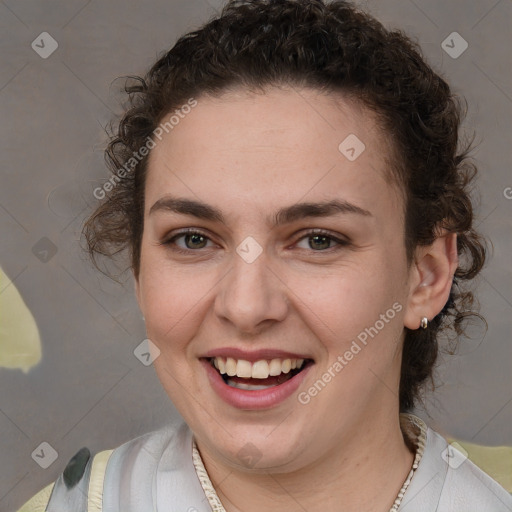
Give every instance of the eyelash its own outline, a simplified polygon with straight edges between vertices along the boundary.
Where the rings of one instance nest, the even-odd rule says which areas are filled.
[[[323,236],[335,242],[337,246],[322,250],[310,250],[310,252],[317,253],[330,253],[350,245],[350,242],[341,239],[334,236],[328,231],[321,229],[313,229],[304,233],[295,243],[301,241],[302,239],[314,236]],[[194,228],[190,228],[181,231],[170,238],[161,242],[160,244],[169,247],[174,252],[189,255],[194,252],[198,252],[207,248],[196,249],[198,250],[190,249],[183,249],[174,245],[174,242],[178,239],[187,235],[200,235],[210,241],[212,240],[204,233]]]

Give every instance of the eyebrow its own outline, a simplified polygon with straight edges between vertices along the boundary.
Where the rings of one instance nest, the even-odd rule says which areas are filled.
[[[372,216],[371,212],[347,201],[342,199],[334,199],[329,201],[319,202],[307,202],[299,203],[279,209],[273,216],[269,217],[270,222],[275,226],[290,223],[304,218],[313,217],[327,217],[342,213],[345,214],[355,214],[363,216]],[[226,224],[225,219],[221,211],[215,207],[199,201],[186,198],[180,198],[169,196],[165,196],[156,201],[149,210],[149,215],[159,211],[168,211],[180,214],[193,216],[200,219],[219,222]]]

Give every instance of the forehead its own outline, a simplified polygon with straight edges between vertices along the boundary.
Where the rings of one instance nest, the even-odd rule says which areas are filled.
[[[258,203],[262,209],[274,203],[288,203],[301,199],[340,194],[367,203],[375,200],[375,194],[382,196],[384,191],[396,201],[398,190],[388,179],[391,158],[388,140],[378,125],[372,112],[357,102],[336,94],[325,94],[312,89],[274,88],[261,93],[255,93],[240,89],[215,97],[204,96],[197,98],[197,104],[158,140],[149,158],[146,186],[146,212],[164,191],[214,200],[216,195],[219,201],[245,200],[247,205]]]

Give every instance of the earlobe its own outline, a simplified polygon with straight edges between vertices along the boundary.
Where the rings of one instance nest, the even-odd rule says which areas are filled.
[[[410,280],[411,284],[404,320],[405,326],[412,330],[419,329],[425,318],[430,321],[441,311],[448,300],[453,280],[453,277],[458,265],[457,238],[456,233],[449,233],[444,230],[435,240],[432,245],[425,247],[418,247],[414,264],[411,269],[412,275]]]

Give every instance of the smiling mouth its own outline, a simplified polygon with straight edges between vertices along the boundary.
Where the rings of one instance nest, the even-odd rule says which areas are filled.
[[[259,360],[252,363],[246,360],[240,359],[218,357],[208,358],[209,363],[221,376],[225,384],[231,387],[243,390],[256,391],[270,388],[278,386],[291,379],[313,363],[313,359],[283,359]]]

